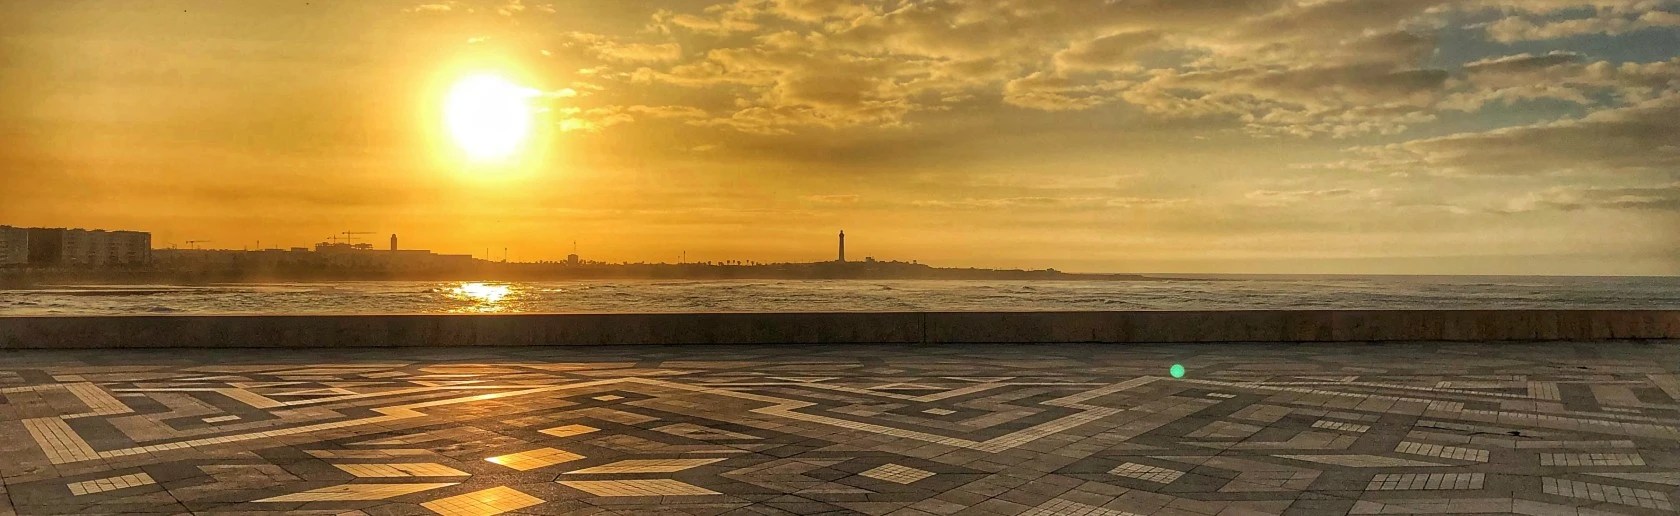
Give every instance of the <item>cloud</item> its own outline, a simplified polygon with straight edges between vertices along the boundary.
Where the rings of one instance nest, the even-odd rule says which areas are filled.
[[[1372,3],[1366,0],[999,0],[990,2],[855,0],[733,0],[694,10],[655,12],[641,40],[587,40],[592,51],[603,63],[638,65],[621,76],[639,84],[661,84],[724,92],[739,99],[734,112],[720,112],[704,125],[760,134],[789,134],[812,128],[906,127],[920,114],[986,107],[985,102],[1041,111],[1077,111],[1125,103],[1158,117],[1224,119],[1256,135],[1331,136],[1393,135],[1434,120],[1444,111],[1475,111],[1491,103],[1550,98],[1590,105],[1605,86],[1584,55],[1563,52],[1482,59],[1452,70],[1428,66],[1439,45],[1438,32],[1457,17],[1503,12],[1505,17],[1539,17],[1550,20],[1585,7],[1648,24],[1667,23],[1672,14],[1651,8],[1669,0],[1398,0]],[[1645,97],[1662,88],[1647,83]]]
[[[1535,175],[1564,173],[1587,174],[1621,173],[1680,170],[1680,145],[1673,136],[1680,133],[1680,90],[1664,96],[1619,108],[1597,111],[1576,119],[1430,138],[1357,149],[1373,158],[1363,165],[1371,169],[1457,175]]]
[[[649,26],[651,31],[666,34],[683,31],[722,36],[734,33],[758,31],[762,26],[756,19],[765,14],[763,2],[750,0],[740,0],[735,2],[711,5],[703,9],[701,14],[678,13],[668,10],[660,10],[655,13]]]
[[[834,195],[814,195],[802,197],[803,199],[812,202],[822,204],[854,204],[858,202],[860,197],[854,194],[838,194]]]
[[[614,37],[598,34],[579,32],[570,32],[565,35],[566,41],[560,45],[566,48],[584,48],[601,60],[612,63],[655,63],[676,61],[682,58],[682,48],[680,44],[672,42],[656,43],[634,42],[626,42]]]
[[[1565,211],[1574,211],[1595,209],[1610,210],[1648,210],[1680,212],[1680,182],[1651,186],[1598,187],[1561,186],[1530,193],[1512,200],[1499,212],[1506,213],[1521,213],[1550,210]]]
[[[1076,44],[1055,54],[1053,58],[1059,67],[1067,69],[1125,69],[1137,66],[1133,58],[1147,48],[1163,39],[1163,33],[1148,30],[1112,34]]]
[[[1192,199],[1182,198],[1115,196],[1084,195],[1080,196],[1025,196],[1003,197],[971,197],[955,199],[927,199],[910,201],[910,206],[920,208],[960,210],[1017,209],[1055,211],[1078,210],[1151,209],[1176,207],[1190,203]]]
[[[1013,80],[1006,84],[1004,90],[1005,102],[1017,106],[1049,111],[1083,110],[1117,100],[1116,91],[1125,88],[1124,83],[1114,82],[1099,84],[1089,84],[1049,72],[1036,72],[1031,75]]]
[[[1523,74],[1552,69],[1559,66],[1582,62],[1583,56],[1577,52],[1555,51],[1544,55],[1523,54],[1478,60],[1463,65],[1461,69],[1473,76],[1485,74],[1494,75],[1504,75]]]
[[[540,3],[528,5],[522,0],[444,0],[446,1],[414,5],[401,10],[406,13],[461,13],[466,14],[491,13],[504,17],[513,18],[529,12],[535,13],[554,14],[557,10],[549,3]]]
[[[451,3],[437,3],[435,4],[422,4],[409,7],[404,9],[404,12],[413,13],[438,13],[449,12],[453,10],[455,6]]]
[[[1346,188],[1335,188],[1333,189],[1299,190],[1257,190],[1248,192],[1244,195],[1245,199],[1262,206],[1288,206],[1306,202],[1312,202],[1340,198],[1351,198],[1360,192]]]
[[[1551,40],[1586,35],[1616,35],[1650,29],[1680,27],[1680,13],[1659,10],[1635,11],[1599,10],[1592,17],[1550,21],[1537,21],[1527,16],[1511,16],[1486,24],[1485,29],[1490,38],[1501,43],[1510,43],[1539,40]]]
[[[1156,71],[1151,78],[1124,92],[1122,98],[1151,112],[1174,117],[1228,116],[1242,121],[1251,132],[1263,134],[1329,135],[1342,136],[1367,133],[1396,133],[1411,124],[1432,119],[1424,110],[1445,85],[1448,73],[1441,70],[1397,68],[1387,64],[1363,63],[1330,66],[1252,67],[1190,72]]]
[[[781,16],[792,19],[811,22],[835,19],[851,19],[860,16],[875,13],[877,6],[871,5],[867,2],[861,2],[854,0],[773,0],[772,3],[775,13]]]
[[[1588,62],[1583,55],[1571,52],[1555,51],[1544,55],[1522,54],[1484,59],[1464,65],[1462,80],[1454,92],[1440,103],[1440,108],[1467,111],[1475,111],[1492,102],[1510,103],[1544,98],[1571,102],[1585,106],[1601,104],[1607,98],[1624,104],[1637,102],[1676,90],[1680,83],[1680,59],[1647,63],[1613,63],[1606,61]]]

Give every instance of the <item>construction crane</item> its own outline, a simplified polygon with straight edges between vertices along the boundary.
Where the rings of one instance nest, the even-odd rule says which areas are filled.
[[[206,240],[186,240],[184,241],[190,245],[192,249],[198,249],[197,244],[202,243],[209,243],[212,241]]]
[[[374,234],[377,232],[361,231],[345,231],[339,234],[345,235],[346,242],[350,244],[354,244],[355,235],[361,235]]]

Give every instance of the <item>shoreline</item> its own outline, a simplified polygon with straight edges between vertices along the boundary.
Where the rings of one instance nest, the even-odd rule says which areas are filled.
[[[468,268],[430,271],[398,271],[375,269],[326,269],[322,270],[244,269],[193,270],[187,269],[22,269],[0,270],[0,289],[20,290],[48,286],[79,285],[162,285],[199,286],[223,284],[303,283],[366,281],[478,281],[517,282],[613,280],[682,280],[705,281],[752,280],[896,280],[1071,281],[1168,282],[1185,280],[1129,273],[1067,273],[1052,269],[1032,270],[1008,269],[946,268],[890,262],[829,262],[748,266],[704,264],[647,264],[558,266],[550,264],[490,263]]]
[[[1037,344],[1078,343],[1126,344],[1223,342],[1284,343],[1434,341],[1471,342],[1521,341],[1680,340],[1680,310],[1242,310],[1236,311],[978,312],[759,312],[331,315],[174,315],[0,316],[0,349],[413,347],[772,344],[936,344],[1001,343]]]

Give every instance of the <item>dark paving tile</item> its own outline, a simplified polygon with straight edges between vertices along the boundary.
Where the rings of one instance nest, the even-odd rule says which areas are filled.
[[[1280,513],[1325,514],[1498,509],[1570,513],[1577,507],[1629,515],[1672,511],[1680,458],[1680,345],[1621,343],[1303,345],[691,347],[437,350],[36,351],[8,353],[0,402],[0,452],[7,453],[0,507],[26,515],[125,512],[359,510],[368,514],[430,514],[449,502],[525,514],[993,514],[1123,511],[1141,514]],[[1192,377],[1176,380],[1164,374],[1171,363],[1191,364]],[[73,373],[86,381],[55,381]]]

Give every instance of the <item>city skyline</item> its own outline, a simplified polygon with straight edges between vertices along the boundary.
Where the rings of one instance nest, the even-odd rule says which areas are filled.
[[[384,0],[338,4],[174,0],[142,3],[20,2],[0,4],[0,18],[12,21],[0,44],[8,78],[0,87],[0,225],[139,229],[153,233],[155,247],[201,240],[226,248],[309,246],[345,229],[402,234],[405,247],[533,261],[564,260],[577,240],[591,259],[612,262],[752,259],[774,263],[829,260],[839,227],[856,233],[851,255],[909,259],[951,267],[1046,268],[1083,272],[1680,275],[1680,55],[1680,2],[1669,0],[1407,0],[1398,2],[1262,0],[1207,2],[1044,0],[956,1],[700,0]]]

